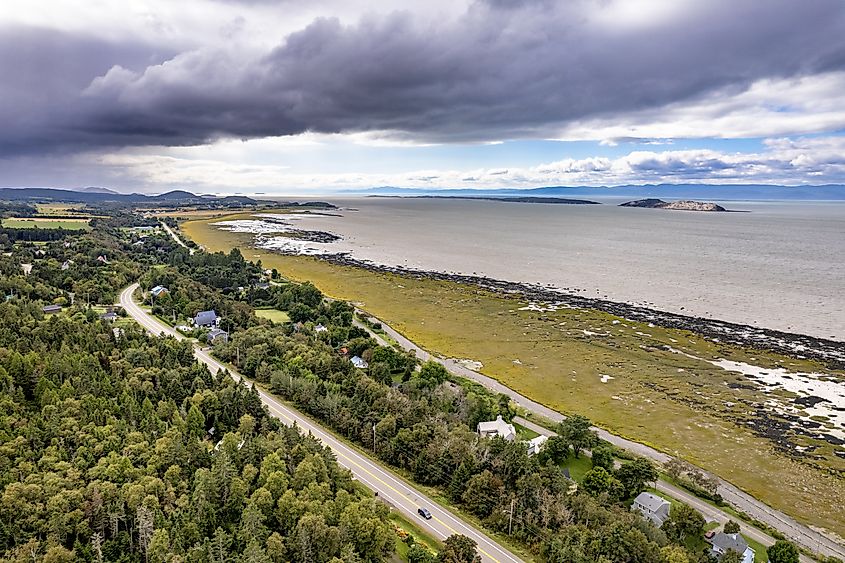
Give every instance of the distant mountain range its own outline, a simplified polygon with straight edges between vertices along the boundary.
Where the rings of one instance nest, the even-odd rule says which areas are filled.
[[[88,187],[77,191],[52,188],[0,188],[0,200],[13,201],[47,201],[71,203],[160,203],[197,204],[206,203],[229,204],[252,204],[258,201],[245,196],[231,196],[221,197],[206,195],[198,195],[182,190],[177,190],[158,195],[132,194],[122,194],[108,188],[94,187]]]
[[[509,196],[582,197],[597,198],[606,197],[639,198],[698,199],[729,201],[746,200],[788,200],[845,201],[845,185],[795,186],[752,184],[715,185],[710,184],[660,184],[656,185],[625,185],[608,187],[574,186],[554,186],[522,189],[514,188],[486,189],[439,189],[407,188],[386,186],[357,190],[348,190],[344,192],[366,195],[399,195],[418,196],[422,195],[449,196],[477,196],[496,197]]]

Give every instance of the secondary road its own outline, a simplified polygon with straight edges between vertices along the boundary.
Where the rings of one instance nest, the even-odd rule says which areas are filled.
[[[522,560],[483,533],[433,501],[406,481],[359,451],[349,446],[296,410],[285,405],[263,390],[258,389],[261,400],[267,407],[271,415],[288,425],[297,424],[299,428],[309,432],[332,450],[339,464],[349,469],[356,479],[372,490],[378,492],[379,496],[433,536],[442,540],[453,534],[461,534],[471,538],[477,543],[482,560],[488,563],[522,563]],[[130,316],[152,334],[171,336],[181,340],[185,337],[149,314],[134,301],[133,294],[139,286],[137,282],[124,289],[120,295],[120,303]],[[235,371],[216,360],[208,352],[195,345],[193,354],[214,373],[226,368],[235,381],[248,381]],[[433,517],[429,520],[421,518],[416,511],[421,507],[426,507]]]
[[[161,221],[161,225],[166,232],[170,234],[170,235],[175,241],[179,245],[189,250],[189,254],[193,255],[196,249],[188,247],[186,243],[165,223]]]
[[[845,559],[845,547],[818,532],[761,502],[723,479],[719,479],[718,492],[728,504],[779,531],[796,543],[813,552]],[[561,422],[566,416],[520,394],[492,378],[470,369],[457,361],[434,356],[411,341],[390,326],[361,310],[355,310],[360,316],[380,323],[384,332],[406,351],[413,351],[421,361],[433,360],[441,364],[452,374],[474,381],[497,393],[505,394],[515,403],[527,411],[555,422]],[[643,444],[614,435],[603,429],[595,427],[594,429],[602,439],[635,454],[663,463],[670,460],[671,456]],[[683,490],[665,483],[661,490],[701,511],[707,517],[711,516],[721,522],[727,521],[729,514],[715,508]],[[766,546],[773,543],[774,539],[755,528],[746,526],[742,531]],[[374,334],[381,344],[385,344],[384,339]],[[812,561],[805,557],[801,561]]]

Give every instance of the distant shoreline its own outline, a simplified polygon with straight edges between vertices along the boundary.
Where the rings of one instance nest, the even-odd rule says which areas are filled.
[[[589,200],[555,197],[519,196],[450,196],[428,195],[368,195],[364,197],[375,198],[427,199],[469,200],[478,201],[493,201],[509,203],[557,204],[590,205],[601,205],[601,203]]]

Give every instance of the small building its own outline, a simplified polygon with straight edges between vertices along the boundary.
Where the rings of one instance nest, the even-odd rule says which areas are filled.
[[[540,435],[526,442],[529,456],[539,454],[542,448],[548,439],[548,437],[544,435]]]
[[[711,553],[718,559],[721,559],[727,551],[734,551],[742,555],[742,563],[754,563],[755,552],[739,534],[727,534],[723,532],[719,532],[710,540],[712,545]]]
[[[42,249],[37,249],[34,254],[37,256],[46,256],[46,251],[45,251]]]
[[[516,438],[516,432],[513,425],[504,421],[501,415],[498,415],[495,421],[481,422],[477,424],[477,431],[479,436],[492,438],[498,436],[508,441],[514,441]]]
[[[256,282],[253,286],[255,289],[260,290],[267,290],[271,287],[269,283],[267,282]]]
[[[350,360],[353,365],[357,368],[362,369],[364,369],[368,368],[368,363],[362,358],[356,355],[350,359]]]
[[[169,291],[166,287],[160,285],[153,287],[150,291],[151,295],[156,298],[160,297],[161,295],[165,295],[169,293]]]
[[[206,327],[219,326],[219,318],[214,310],[210,310],[208,311],[201,311],[194,317],[193,321],[195,326]]]
[[[107,257],[104,255],[99,255],[96,260],[102,263],[107,264],[109,263]]]
[[[100,319],[109,322],[113,322],[117,320],[118,316],[114,311],[109,311],[105,313],[104,313],[99,316]]]
[[[661,527],[664,522],[669,516],[671,504],[663,498],[647,492],[642,492],[635,498],[631,508],[632,511],[637,511],[654,523],[656,527]]]
[[[61,268],[62,271],[66,271],[74,264],[74,260],[67,260],[62,263]]]
[[[62,311],[62,307],[58,305],[52,304],[51,305],[47,305],[43,307],[42,308],[42,312],[45,314],[54,314],[58,313]]]
[[[328,330],[329,329],[322,324],[317,324],[314,328],[315,333],[327,332]]]
[[[219,341],[224,343],[228,342],[228,332],[225,331],[218,328],[214,328],[206,335],[206,339],[208,343],[213,344]]]

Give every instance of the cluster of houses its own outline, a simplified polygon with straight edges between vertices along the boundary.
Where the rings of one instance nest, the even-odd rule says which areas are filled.
[[[671,505],[667,500],[648,492],[642,492],[634,500],[630,509],[641,514],[659,529],[670,516]],[[729,534],[722,531],[707,538],[711,545],[711,554],[719,560],[727,551],[735,551],[741,555],[743,563],[754,563],[755,552],[741,536],[736,533]],[[505,421],[500,414],[495,420],[479,422],[477,426],[478,436],[490,438],[499,437],[512,442],[516,440],[517,434],[514,425]],[[542,435],[525,442],[529,455],[535,455],[539,453],[548,438]]]
[[[743,563],[754,563],[755,551],[751,548],[743,537],[737,533],[727,533],[721,531],[710,536],[711,532],[706,536],[711,545],[711,554],[718,560],[729,551],[733,551],[741,555]],[[641,513],[645,518],[649,520],[658,528],[669,518],[671,506],[667,500],[648,492],[642,492],[634,500],[631,506],[631,510]]]

